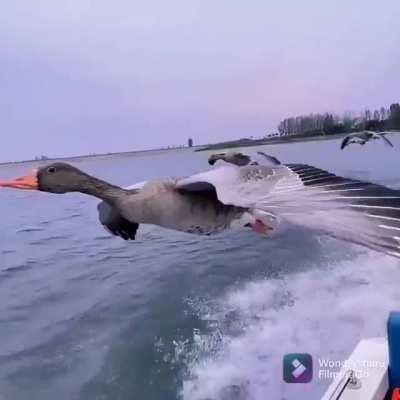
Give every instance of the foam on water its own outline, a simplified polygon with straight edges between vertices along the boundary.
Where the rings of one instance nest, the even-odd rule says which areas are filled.
[[[203,320],[213,321],[214,329],[202,337],[191,358],[188,362],[188,376],[183,383],[182,396],[185,400],[233,399],[252,399],[256,400],[296,398],[319,399],[330,381],[318,379],[318,367],[315,367],[313,383],[298,385],[285,384],[282,379],[282,358],[285,353],[296,352],[311,353],[317,365],[320,358],[344,361],[360,338],[385,335],[385,321],[390,310],[399,309],[400,293],[393,281],[400,280],[400,263],[395,259],[372,252],[368,252],[354,260],[335,263],[322,270],[318,268],[280,278],[252,282],[231,291],[218,300],[216,304],[200,307]]]

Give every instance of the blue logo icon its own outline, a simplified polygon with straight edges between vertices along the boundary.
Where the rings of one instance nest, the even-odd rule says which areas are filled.
[[[312,355],[305,353],[289,353],[284,356],[283,361],[283,378],[286,383],[309,383],[312,379],[313,374],[313,370]]]

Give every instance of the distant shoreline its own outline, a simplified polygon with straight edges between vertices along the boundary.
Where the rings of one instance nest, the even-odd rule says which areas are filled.
[[[71,156],[40,159],[36,159],[17,161],[0,162],[0,166],[15,165],[29,163],[38,163],[59,161],[80,160],[85,160],[91,158],[98,158],[111,157],[121,155],[134,155],[153,152],[163,152],[181,150],[191,150],[196,152],[217,150],[233,148],[259,146],[281,144],[285,144],[315,141],[340,139],[346,136],[349,133],[340,133],[336,134],[299,137],[283,137],[267,139],[244,139],[233,141],[222,142],[214,144],[193,146],[194,147],[185,147],[163,148],[143,150],[136,150],[124,152],[107,153]],[[399,134],[400,131],[391,131],[390,134]]]
[[[112,157],[118,155],[131,155],[151,152],[179,150],[186,149],[191,149],[188,147],[175,147],[173,148],[162,148],[142,150],[135,150],[123,152],[119,152],[103,153],[96,154],[80,155],[60,157],[55,157],[32,159],[29,160],[13,161],[0,162],[0,166],[22,164],[29,163],[42,162],[46,162],[63,161],[84,159],[106,157]],[[192,149],[194,149],[200,146],[193,146]]]
[[[340,134],[320,135],[313,136],[295,137],[282,137],[266,139],[243,140],[224,142],[209,145],[197,146],[202,147],[195,150],[196,151],[203,151],[218,150],[228,148],[247,147],[267,145],[282,144],[286,144],[311,141],[330,140],[338,139],[346,136],[348,134],[338,133]]]
[[[348,132],[346,133],[339,133],[326,135],[304,136],[295,136],[281,137],[266,139],[259,139],[253,140],[249,139],[234,141],[224,142],[208,145],[200,146],[194,151],[207,151],[224,149],[231,148],[246,147],[266,145],[285,144],[304,142],[327,140],[332,140],[339,139],[343,138],[349,134]],[[399,134],[400,131],[388,131],[388,133],[393,134]]]

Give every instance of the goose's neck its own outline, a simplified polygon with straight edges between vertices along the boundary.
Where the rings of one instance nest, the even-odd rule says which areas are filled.
[[[77,191],[86,194],[96,197],[106,202],[111,205],[116,205],[121,198],[125,197],[128,192],[124,189],[92,176],[88,175],[87,174],[86,179],[82,180]]]

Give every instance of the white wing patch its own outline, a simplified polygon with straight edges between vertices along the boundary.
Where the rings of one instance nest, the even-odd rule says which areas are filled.
[[[128,190],[140,189],[144,186],[146,185],[147,181],[143,181],[136,183],[126,187],[124,188]]]

